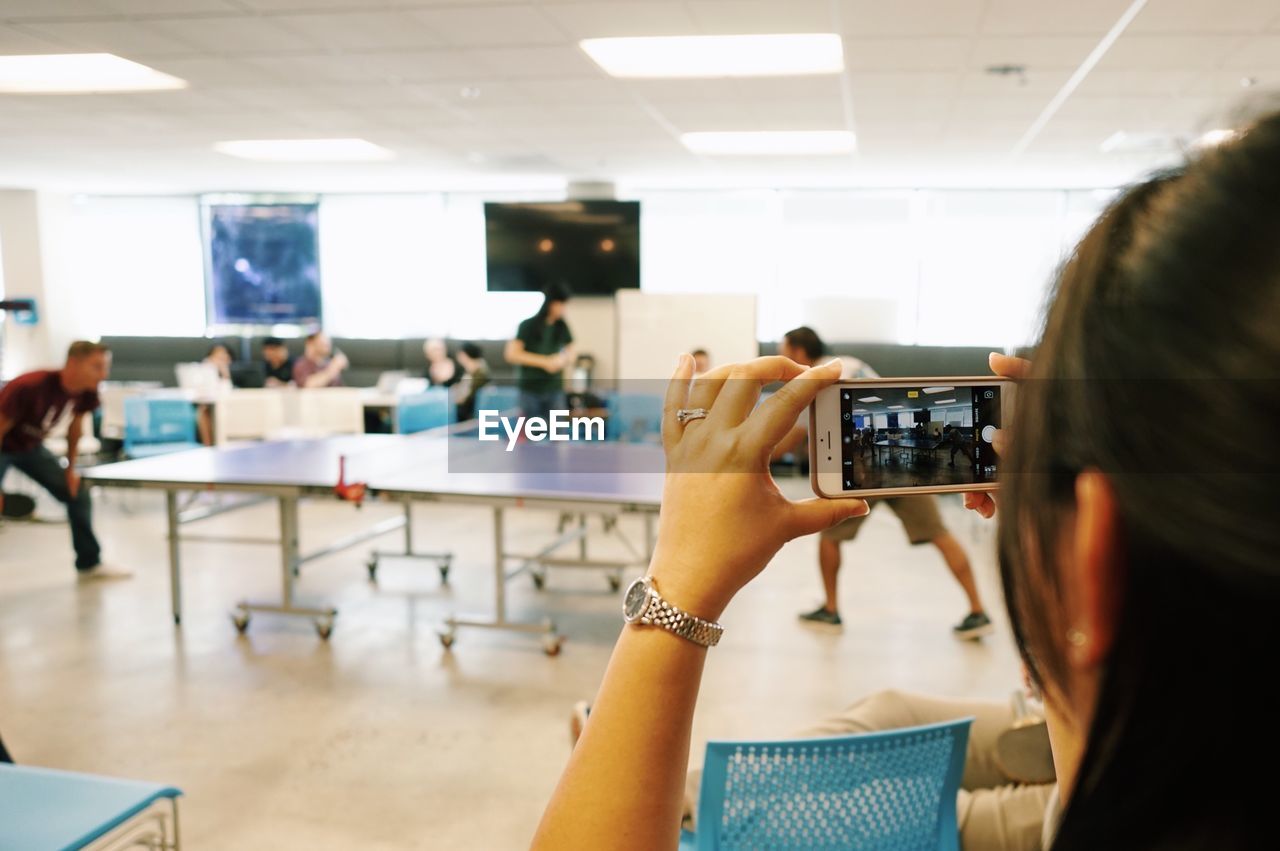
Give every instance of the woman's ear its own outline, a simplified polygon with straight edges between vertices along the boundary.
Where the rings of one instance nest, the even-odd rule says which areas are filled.
[[[1071,665],[1081,671],[1097,668],[1106,661],[1114,641],[1125,586],[1120,548],[1120,527],[1114,490],[1108,478],[1098,470],[1086,470],[1077,476],[1075,483],[1075,520],[1073,557],[1069,566],[1071,589],[1068,615],[1067,658]]]

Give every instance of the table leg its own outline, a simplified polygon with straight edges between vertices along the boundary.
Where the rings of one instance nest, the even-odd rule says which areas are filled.
[[[172,490],[165,490],[168,530],[168,547],[171,593],[171,608],[175,626],[180,626],[182,614],[180,554],[180,521],[177,503],[177,492]]]

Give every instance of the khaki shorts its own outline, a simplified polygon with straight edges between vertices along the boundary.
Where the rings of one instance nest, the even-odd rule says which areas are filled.
[[[911,544],[916,545],[932,542],[947,531],[943,523],[934,497],[930,495],[891,497],[867,500],[870,508],[867,515],[847,519],[822,532],[822,538],[839,542],[852,540],[856,537],[863,523],[878,504],[884,503],[894,512],[902,523]]]

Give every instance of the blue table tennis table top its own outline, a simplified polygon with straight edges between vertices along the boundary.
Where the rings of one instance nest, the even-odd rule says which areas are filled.
[[[364,482],[372,493],[390,498],[465,497],[497,497],[523,499],[570,499],[657,507],[661,498],[664,464],[662,448],[646,444],[523,444],[508,454],[504,443],[482,444],[424,433],[417,435],[353,435],[278,441],[191,450],[84,469],[83,478],[93,484],[170,490],[293,491],[301,495],[329,495],[339,479],[339,458],[346,458],[345,482]]]

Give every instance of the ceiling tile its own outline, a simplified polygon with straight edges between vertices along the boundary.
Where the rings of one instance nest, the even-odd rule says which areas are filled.
[[[680,2],[646,2],[639,0],[635,2],[547,3],[541,8],[562,31],[574,39],[602,37],[681,35],[695,34],[700,31],[685,4]]]
[[[448,44],[456,46],[558,44],[566,42],[566,36],[545,16],[535,7],[526,5],[467,7],[412,12],[415,18],[435,32]]]
[[[1264,35],[1250,38],[1239,43],[1221,63],[1221,67],[1229,69],[1238,69],[1242,71],[1273,71],[1280,70],[1280,35]]]
[[[1229,36],[1160,36],[1122,35],[1097,65],[1098,70],[1192,70],[1216,67],[1231,56],[1241,39]]]
[[[984,37],[976,40],[970,58],[970,66],[977,68],[1000,64],[1019,64],[1027,66],[1029,71],[1039,68],[1051,68],[1074,69],[1087,57],[1097,44],[1097,40],[1090,37],[1070,36],[1032,36],[1028,37]]]
[[[978,32],[986,0],[898,0],[892,3],[881,0],[839,0],[842,30],[845,34],[857,37],[880,36],[967,36]]]
[[[1021,35],[1094,35],[1100,37],[1114,25],[1131,4],[1133,0],[1073,0],[1069,2],[1028,2],[1024,0],[988,0],[981,31],[988,34]]]
[[[1213,0],[1209,3],[1202,0],[1161,0],[1148,3],[1130,25],[1127,32],[1135,34],[1227,34],[1260,32],[1280,15],[1280,7],[1269,0]]]
[[[41,37],[64,44],[71,48],[88,52],[109,52],[128,58],[149,55],[169,55],[192,53],[192,45],[145,22],[131,21],[61,21],[24,26],[28,31]]]
[[[149,25],[175,38],[196,46],[211,53],[231,55],[257,53],[275,53],[294,50],[312,49],[316,46],[307,39],[280,26],[268,17],[238,16],[215,18],[175,18],[152,21]]]
[[[48,36],[38,34],[33,30],[20,27],[0,25],[0,55],[18,55],[30,53],[47,53],[65,51],[73,46]]]
[[[836,28],[829,0],[787,0],[781,3],[774,0],[688,0],[687,5],[696,23],[705,34],[752,34],[790,32],[832,32]]]
[[[962,69],[968,65],[971,49],[970,39],[933,37],[919,38],[884,38],[870,39],[845,37],[844,41],[845,63],[850,71],[929,71]]]
[[[360,12],[352,14],[326,14],[284,15],[273,17],[272,22],[304,38],[309,42],[324,49],[350,50],[397,50],[440,46],[442,40],[408,12]]]
[[[576,46],[557,46],[553,47],[521,47],[476,49],[468,54],[489,73],[502,78],[519,79],[566,77],[598,78],[603,72]]]

